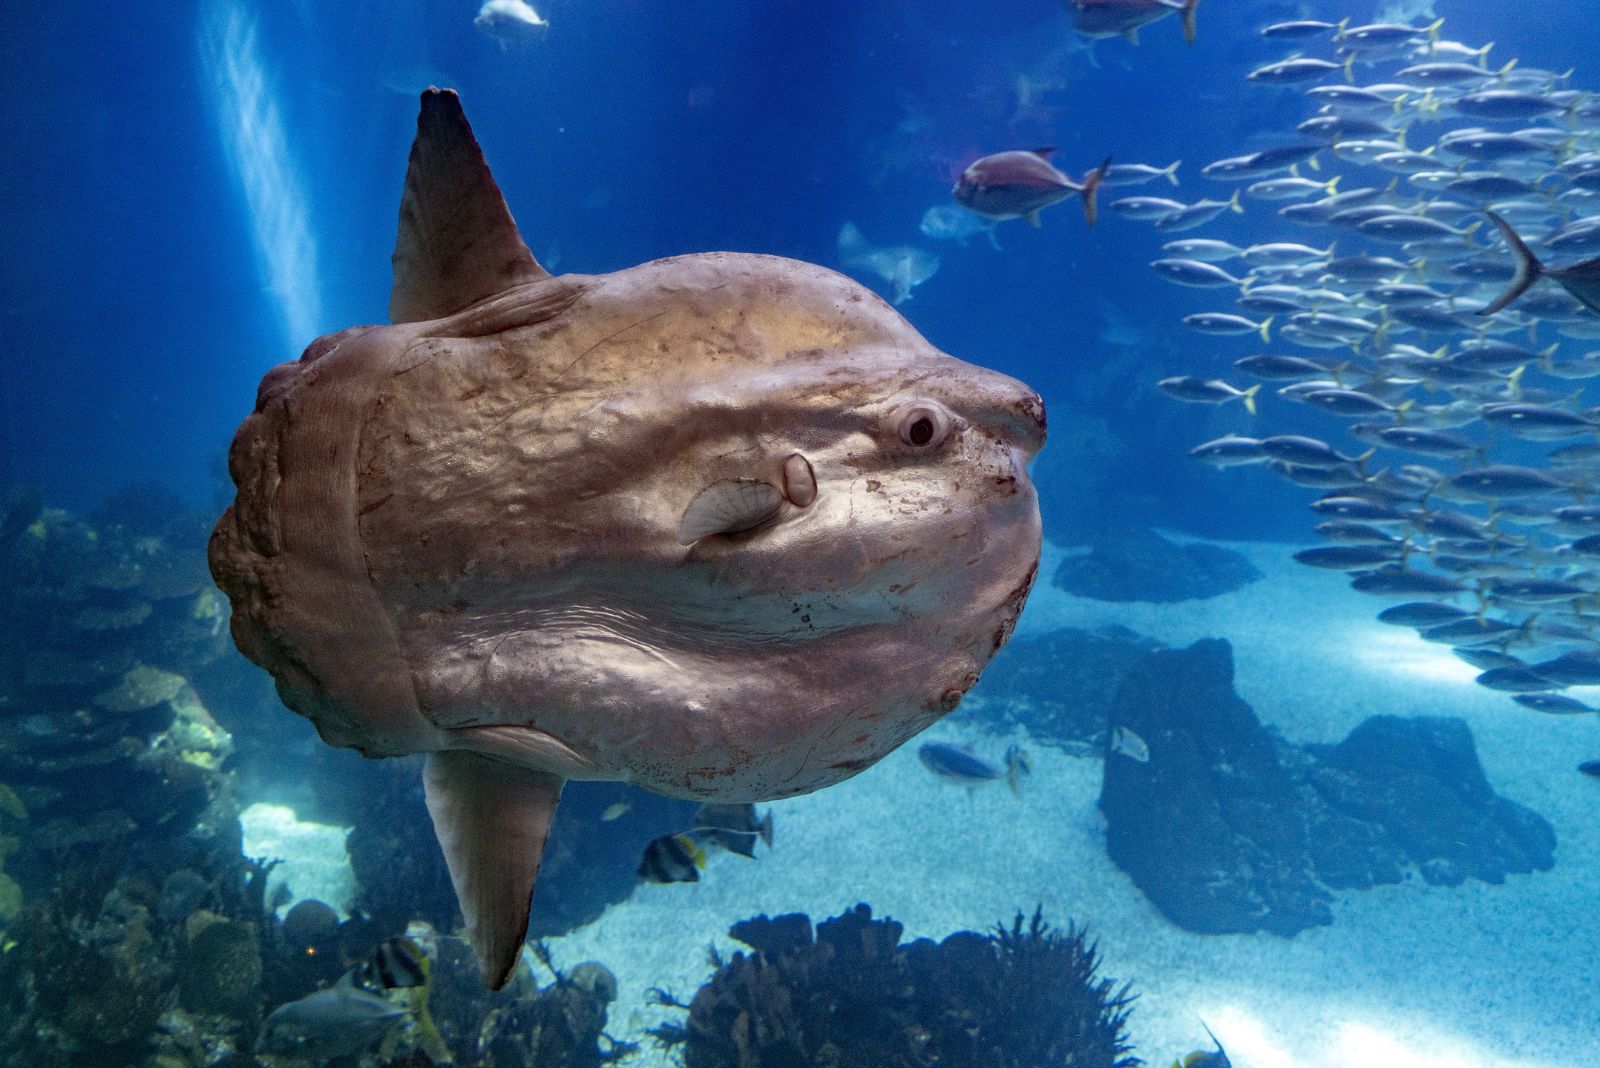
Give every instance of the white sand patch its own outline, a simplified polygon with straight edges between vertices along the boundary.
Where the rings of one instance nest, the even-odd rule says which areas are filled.
[[[241,812],[244,856],[279,861],[268,876],[267,901],[272,901],[277,893],[286,898],[277,911],[280,918],[293,904],[306,899],[317,899],[333,907],[345,919],[357,888],[345,845],[350,828],[299,820],[291,807],[255,802]]]
[[[1472,682],[1474,672],[1447,651],[1372,620],[1387,601],[1351,592],[1343,578],[1295,565],[1284,545],[1236,545],[1266,578],[1225,597],[1170,605],[1112,604],[1072,597],[1040,581],[1017,633],[1116,623],[1178,646],[1209,635],[1227,637],[1235,646],[1238,690],[1262,718],[1294,741],[1335,741],[1372,713],[1457,715],[1469,722],[1492,786],[1550,819],[1558,836],[1556,868],[1494,886],[1475,881],[1450,889],[1415,882],[1339,895],[1333,924],[1295,936],[1194,936],[1167,923],[1105,855],[1098,797],[1101,763],[1033,744],[1034,773],[1018,799],[999,783],[968,792],[937,780],[920,765],[912,743],[854,780],[810,796],[774,804],[776,847],[755,861],[718,854],[698,885],[642,886],[593,925],[551,943],[558,967],[598,958],[616,971],[622,990],[610,1027],[616,1036],[640,1041],[643,1027],[679,1015],[645,1005],[645,989],[660,985],[686,1000],[709,975],[704,948],[713,941],[728,951],[727,926],[754,914],[805,911],[818,921],[862,901],[905,924],[907,939],[987,927],[1041,903],[1052,922],[1084,921],[1100,942],[1105,974],[1133,982],[1140,995],[1130,1025],[1139,1055],[1156,1067],[1205,1044],[1202,1016],[1225,1043],[1239,1068],[1589,1068],[1600,1045],[1600,932],[1593,888],[1600,880],[1600,785],[1573,770],[1579,760],[1600,755],[1600,727],[1593,716],[1551,717],[1525,710]],[[981,736],[969,725],[945,722],[926,737],[967,741],[998,761],[1008,739]],[[1051,575],[1063,554],[1048,548],[1041,575]],[[656,1054],[633,1063],[668,1064]]]

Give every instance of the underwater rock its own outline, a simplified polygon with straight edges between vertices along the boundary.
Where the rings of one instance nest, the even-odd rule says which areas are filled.
[[[1006,726],[1024,726],[1033,738],[1049,743],[1083,743],[1105,734],[1111,708],[1127,673],[1161,644],[1118,625],[1091,631],[1066,628],[1035,637],[1015,638],[997,655],[969,698],[986,719],[997,719]]]
[[[1370,885],[1393,864],[1415,866],[1424,880],[1435,885],[1458,885],[1470,877],[1498,884],[1510,873],[1524,874],[1553,867],[1555,839],[1550,823],[1525,807],[1495,794],[1482,769],[1469,728],[1459,719],[1443,717],[1406,718],[1385,715],[1368,718],[1338,744],[1306,746],[1315,761],[1306,777],[1328,809],[1353,821],[1380,824],[1386,839],[1368,850],[1365,866],[1322,856],[1321,835],[1312,836],[1318,873],[1332,887]]]
[[[1234,591],[1260,578],[1261,574],[1242,554],[1208,544],[1176,544],[1147,529],[1121,530],[1098,539],[1089,553],[1066,558],[1057,568],[1053,584],[1075,595],[1113,602],[1139,601],[1165,603],[1207,598]]]
[[[224,648],[222,601],[203,592],[205,524],[174,513],[174,503],[150,499],[142,524],[161,519],[160,530],[91,525],[63,511],[24,501],[0,518],[8,526],[0,542],[0,778],[28,818],[0,815],[0,853],[5,853],[0,905],[8,950],[0,961],[0,1068],[167,1063],[221,1064],[259,1014],[261,904],[242,853],[232,777],[221,769],[232,750],[230,739],[187,680]],[[191,938],[189,924],[202,906],[214,913],[211,927]],[[204,1059],[172,1062],[189,1044],[211,1052]]]
[[[182,676],[140,663],[126,672],[116,685],[96,695],[93,702],[100,708],[115,712],[133,712],[150,708],[173,699],[186,684]]]
[[[686,1068],[803,1068],[814,1065],[861,1068],[895,1065],[981,1065],[987,1068],[1031,1068],[1045,1064],[1092,1068],[1130,1068],[1143,1062],[1130,1056],[1125,1027],[1132,998],[1128,986],[1097,977],[1098,955],[1080,928],[1052,929],[1037,910],[1030,923],[1018,916],[988,933],[960,931],[937,943],[926,939],[901,944],[902,924],[873,916],[863,904],[813,928],[807,915],[759,916],[733,925],[729,934],[755,951],[715,960],[716,972],[688,1006],[686,1025],[668,1025],[652,1032],[664,1046],[681,1046]]]
[[[1336,745],[1294,746],[1267,730],[1233,689],[1233,662],[1229,643],[1211,638],[1185,649],[1156,651],[1130,671],[1115,701],[1110,722],[1138,733],[1150,749],[1147,763],[1108,752],[1099,804],[1107,820],[1107,852],[1169,920],[1188,930],[1206,933],[1269,931],[1286,936],[1332,921],[1333,891],[1400,882],[1413,873],[1429,883],[1455,885],[1470,877],[1492,882],[1553,866],[1554,832],[1541,816],[1493,792],[1479,763],[1468,727],[1455,718],[1372,716]]]
[[[1225,640],[1202,640],[1187,649],[1155,652],[1130,672],[1116,698],[1110,723],[1130,729],[1149,745],[1149,761],[1142,763],[1113,752],[1106,757],[1100,805],[1107,819],[1107,852],[1169,920],[1188,930],[1206,933],[1245,932],[1264,929],[1289,936],[1307,927],[1331,922],[1331,896],[1313,873],[1304,822],[1293,818],[1301,795],[1278,753],[1280,744],[1234,691],[1231,648]]]

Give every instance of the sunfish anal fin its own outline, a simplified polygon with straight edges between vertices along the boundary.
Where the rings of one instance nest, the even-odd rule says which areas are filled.
[[[518,961],[528,925],[532,891],[564,781],[560,776],[532,770],[462,750],[429,753],[424,774],[426,802],[448,866],[486,988],[497,991],[507,983]]]
[[[422,93],[417,134],[413,144],[401,203],[397,241],[392,258],[394,277],[389,309],[392,323],[440,319],[511,287],[549,277],[523,241],[453,90],[430,88]]]

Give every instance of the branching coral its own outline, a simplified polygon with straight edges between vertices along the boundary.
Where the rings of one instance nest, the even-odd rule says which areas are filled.
[[[729,934],[755,951],[715,962],[716,974],[693,998],[685,1025],[661,1028],[655,1036],[668,1046],[682,1046],[687,1068],[1045,1068],[1132,1068],[1143,1063],[1131,1055],[1125,1031],[1132,996],[1128,986],[1097,978],[1099,956],[1080,928],[1053,929],[1037,910],[1027,923],[1021,914],[987,934],[959,931],[938,944],[924,939],[901,945],[902,926],[890,919],[874,920],[865,904],[816,926],[803,914],[756,918],[734,925]]]

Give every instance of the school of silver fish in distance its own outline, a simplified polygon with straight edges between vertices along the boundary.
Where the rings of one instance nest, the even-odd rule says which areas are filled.
[[[1242,247],[1201,237],[1174,239],[1151,268],[1169,283],[1229,292],[1230,305],[1182,319],[1194,331],[1257,338],[1264,347],[1233,362],[1237,375],[1173,377],[1158,386],[1181,401],[1255,408],[1267,398],[1324,412],[1320,425],[1348,432],[1357,444],[1342,447],[1313,435],[1227,436],[1197,446],[1191,455],[1217,467],[1259,465],[1287,481],[1321,491],[1311,506],[1327,544],[1295,554],[1306,565],[1350,573],[1354,589],[1400,600],[1377,617],[1443,644],[1480,671],[1477,681],[1538,712],[1583,714],[1597,709],[1559,690],[1600,684],[1600,410],[1585,406],[1585,383],[1600,374],[1600,96],[1574,87],[1566,74],[1490,61],[1491,45],[1475,47],[1442,38],[1441,26],[1300,21],[1265,27],[1261,35],[1298,51],[1249,73],[1252,83],[1303,88],[1306,117],[1282,144],[1204,166],[1206,179],[1235,184],[1231,195],[1188,203],[1143,195],[1112,201],[1109,211],[1169,230],[1194,230],[1224,212],[1274,208],[1288,239]]]

